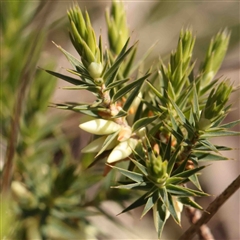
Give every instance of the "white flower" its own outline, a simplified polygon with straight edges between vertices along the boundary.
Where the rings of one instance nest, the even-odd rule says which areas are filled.
[[[94,120],[93,120],[80,124],[79,127],[87,132],[98,135],[107,135],[117,131],[120,130],[121,126],[114,122],[109,120],[100,119],[96,119]]]
[[[107,163],[111,163],[116,162],[125,158],[129,156],[135,148],[138,142],[138,140],[131,138],[128,139],[128,140],[121,142],[113,149],[107,160]]]

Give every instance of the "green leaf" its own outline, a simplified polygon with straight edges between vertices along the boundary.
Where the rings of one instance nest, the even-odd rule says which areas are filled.
[[[167,188],[168,193],[181,197],[196,197],[205,196],[209,196],[209,195],[205,193],[200,191],[194,190],[187,188],[179,186],[175,186],[175,185],[170,184],[166,186]]]
[[[124,60],[127,56],[132,50],[135,45],[131,46],[126,52],[126,50],[129,40],[130,39],[128,39],[121,52],[116,60],[113,64],[105,73],[103,77],[105,80],[106,86],[111,83],[108,79],[115,71],[117,71],[120,65]]]
[[[147,168],[138,162],[133,159],[130,158],[131,160],[143,174],[146,176],[148,175]],[[135,151],[134,154],[136,154]]]
[[[135,161],[139,162],[140,163],[144,164],[144,166],[146,165],[145,162],[145,151],[142,143],[138,143],[136,147],[135,148],[134,150],[133,148],[134,157]]]
[[[154,136],[159,130],[163,125],[163,122],[161,121],[153,127],[148,131],[148,135],[150,136]]]
[[[176,111],[178,115],[178,116],[184,125],[184,126],[187,130],[189,132],[193,134],[194,134],[195,130],[191,125],[186,118],[184,114],[180,109],[171,98],[169,98],[171,102],[171,103]]]
[[[93,84],[89,84],[83,81],[67,76],[53,71],[48,70],[44,70],[47,72],[52,75],[56,77],[64,80],[72,84],[77,85],[81,85],[85,87],[87,86],[91,87],[95,87],[95,85]]]
[[[210,132],[207,131],[199,137],[202,139],[216,137],[231,136],[239,136],[240,134],[240,132],[231,131],[227,131],[223,130],[222,131]]]
[[[200,185],[197,174],[194,174],[190,176],[189,179],[198,189],[202,191],[201,185]]]
[[[186,123],[186,118],[182,111],[180,109],[171,98],[169,98],[171,102],[171,103],[176,111],[176,112],[182,123]]]
[[[174,102],[176,99],[176,94],[172,85],[172,82],[169,80],[168,84],[167,93],[170,98],[173,99]]]
[[[209,148],[203,145],[197,144],[194,151],[196,150],[197,151],[209,151]],[[213,146],[219,151],[224,151],[231,150],[233,149],[225,146],[215,145]]]
[[[157,191],[155,191],[148,199],[146,204],[142,213],[141,218],[148,212],[149,212],[150,208],[151,210],[155,203],[159,200],[157,199],[159,199]]]
[[[181,94],[176,101],[176,103],[179,107],[180,109],[184,109],[184,106],[189,102],[189,98],[191,97],[189,97],[193,91],[193,89],[192,84],[190,85],[185,89],[184,94]]]
[[[210,90],[212,90],[213,86],[215,86],[218,81],[219,83],[219,79],[217,79],[212,81],[207,85],[207,86],[202,89],[201,88],[200,94],[201,96],[208,92]],[[197,79],[197,80],[199,83],[199,85],[201,81],[198,81],[202,79],[201,78]]]
[[[194,114],[197,118],[198,121],[200,116],[200,111],[199,106],[198,97],[195,83],[193,83],[193,112]]]
[[[60,46],[56,44],[53,42],[54,45],[61,51],[62,51],[62,53],[66,56],[68,60],[72,65],[72,66],[76,68],[76,66],[81,67],[79,68],[84,68],[82,63],[72,55],[66,51]]]
[[[122,109],[127,112],[131,106],[133,102],[137,97],[138,99],[138,95],[144,82],[144,80],[142,80],[142,81],[139,85],[134,88],[134,89],[127,98],[125,103],[124,104]]]
[[[182,142],[182,141],[184,138],[184,136],[179,125],[179,123],[178,125],[174,117],[170,114],[170,118],[172,125],[172,129],[173,129],[175,133],[175,137],[177,138],[178,142]]]
[[[171,184],[175,184],[176,185],[181,183],[184,179],[185,178],[179,177],[171,177],[167,179],[166,184],[166,185]]]
[[[116,78],[118,74],[118,69],[116,69],[108,78],[105,82],[105,86],[107,87],[111,84],[115,83],[116,82]]]
[[[99,151],[95,157],[99,156],[99,155],[105,151],[108,147],[109,145],[113,143],[113,141],[116,141],[116,139],[119,133],[119,131],[117,131],[112,134],[108,135],[108,136],[105,140],[100,151]]]
[[[162,158],[162,159],[167,160],[169,161],[171,157],[172,142],[172,137],[170,134],[170,137],[167,143],[167,148],[166,146],[165,151],[163,150],[164,152]],[[168,170],[168,172],[167,170],[168,174],[169,168],[170,167],[172,166],[168,166]],[[161,145],[162,147],[162,144]]]
[[[173,175],[175,177],[189,178],[190,176],[198,172],[204,168],[206,167],[204,166],[202,166],[200,167],[188,170],[186,170],[180,173]]]
[[[133,132],[134,132],[140,129],[145,126],[146,126],[154,121],[158,118],[158,115],[151,117],[147,117],[140,119],[133,124],[132,128]]]
[[[109,165],[111,168],[116,169],[122,174],[127,177],[133,180],[134,181],[139,183],[144,182],[144,176],[141,174],[126,170],[125,169],[110,165]]]
[[[197,117],[193,112],[192,107],[189,112],[189,115],[188,120],[190,124],[195,126],[197,124],[195,124]]]
[[[203,208],[195,202],[195,201],[188,197],[180,197],[179,196],[178,201],[185,205],[190,206],[197,209],[202,210],[203,210]]]
[[[175,174],[182,173],[184,171],[185,171],[186,166],[188,161],[188,157],[179,165],[181,166],[177,167],[177,169],[173,171],[172,176],[177,175]]]
[[[137,182],[137,183],[124,184],[124,185],[113,186],[112,188],[122,189],[126,189],[141,190],[149,191],[152,187],[152,184],[149,184],[145,182],[140,182],[142,183]]]
[[[143,99],[140,101],[145,105],[147,106],[147,110],[148,112],[151,111],[158,113],[166,113],[167,109],[162,110],[164,109],[162,108],[161,108],[154,106],[152,102],[149,103],[149,102]]]
[[[170,196],[172,195],[168,193],[168,199],[169,205],[168,209],[171,215],[175,221],[176,223],[180,225],[180,219],[179,219],[174,205],[172,196]]]
[[[165,186],[164,188],[159,188],[158,192],[159,196],[159,198],[160,198],[162,202],[166,207],[167,209],[169,207],[168,196],[167,190]]]
[[[146,74],[146,75],[125,86],[116,92],[113,97],[112,100],[113,103],[120,99],[121,98],[133,89],[137,87],[142,85],[144,81],[150,74]]]
[[[225,114],[220,115],[216,118],[212,124],[211,128],[208,130],[216,129],[214,128],[219,128],[219,126],[226,117],[229,111],[231,111],[231,106],[232,106],[231,104],[229,105],[222,110],[224,113]],[[225,130],[224,127],[223,129]]]
[[[158,234],[158,239],[160,239],[163,229],[167,219],[166,218],[166,214],[167,210],[164,204],[160,201],[158,201],[153,207],[153,216],[154,222],[156,229],[156,230]]]
[[[89,116],[96,117],[100,117],[98,113],[100,112],[98,111],[105,111],[100,107],[94,107],[94,108],[88,105],[76,105],[60,104],[56,104],[55,107],[61,109],[72,110],[78,112],[80,112]]]
[[[229,158],[216,154],[211,153],[201,152],[194,151],[194,155],[198,158],[199,161],[215,161],[224,160],[228,160]]]
[[[145,204],[146,204],[147,200],[148,200],[147,197],[149,194],[149,192],[146,193],[135,201],[121,212],[122,213],[117,214],[119,215],[123,213],[139,207]]]
[[[125,78],[127,79],[119,80],[115,81],[108,85],[104,90],[105,91],[111,90],[112,89],[116,87],[118,87],[129,81],[129,78]]]
[[[137,45],[135,45],[131,53],[131,54],[124,64],[124,69],[122,74],[124,78],[125,77],[126,77],[130,75],[129,73],[132,72],[132,67],[134,61],[135,55],[136,57]],[[135,68],[135,64],[134,66],[133,68]]]
[[[229,128],[231,128],[239,124],[240,124],[240,119],[229,123],[224,124],[218,127],[222,128],[226,128],[224,129]]]
[[[179,144],[185,139],[183,139],[184,137],[181,130],[179,126],[178,125],[178,129],[176,132],[173,128],[173,126],[170,126],[168,123],[164,122],[162,123],[165,127],[177,140]]]
[[[164,97],[149,81],[146,81],[146,82],[153,91],[158,98],[159,98],[162,103],[166,104],[167,103],[167,99],[165,98]]]
[[[94,94],[98,94],[99,92],[99,88],[98,88],[94,86],[95,87],[83,86],[75,86],[71,87],[62,87],[62,89],[69,90],[87,90],[93,93]]]
[[[214,145],[209,141],[206,139],[200,139],[198,142],[207,148],[207,150],[212,150],[210,151],[218,152],[218,151],[215,146],[216,145]]]
[[[133,122],[135,122],[139,120],[143,115],[143,105],[142,98],[137,108],[135,113]]]
[[[178,146],[175,150],[171,157],[170,158],[168,162],[167,171],[167,172],[169,175],[170,176],[172,172],[172,171],[177,159],[177,156],[179,152],[181,149],[181,145],[178,145]]]

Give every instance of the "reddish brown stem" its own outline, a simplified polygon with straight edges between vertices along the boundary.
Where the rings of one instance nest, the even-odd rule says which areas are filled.
[[[239,189],[240,185],[240,175],[220,194],[213,202],[212,202],[206,210],[206,212],[203,212],[202,216],[201,217],[196,223],[189,227],[189,229],[181,236],[180,236],[179,240],[191,240],[194,235],[198,232],[202,225],[206,224],[215,214],[218,210],[227,200],[229,198]]]

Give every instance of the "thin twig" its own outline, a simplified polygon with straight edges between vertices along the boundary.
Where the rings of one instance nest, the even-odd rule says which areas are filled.
[[[21,115],[22,114],[24,101],[27,93],[28,88],[36,70],[32,71],[31,66],[32,68],[31,64],[26,64],[23,69],[20,78],[20,84],[19,89],[16,100],[11,121],[11,126],[8,141],[5,161],[5,165],[3,171],[2,182],[1,184],[2,188],[2,192],[7,193],[9,189],[13,173],[14,163],[15,150],[16,150],[18,136],[19,134],[19,127]],[[47,18],[45,15],[45,19],[38,23],[37,27],[39,30],[36,35],[34,39],[32,39],[33,43],[31,47],[31,51],[29,52],[32,54],[29,54],[27,63],[31,62],[31,59],[35,50],[36,44],[39,38],[40,32],[40,30],[44,24]],[[35,70],[35,68],[37,67],[33,66]]]
[[[20,116],[21,116],[22,109],[23,103],[26,93],[27,87],[29,84],[29,80],[30,80],[29,76],[29,72],[26,72],[24,68],[23,73],[21,79],[23,79],[22,83],[19,89],[18,95],[17,95],[15,108],[13,116],[11,122],[11,127],[10,134],[8,140],[7,150],[6,155],[6,163],[3,170],[2,189],[3,192],[7,192],[9,188],[10,183],[13,171],[13,161],[15,153],[15,149],[16,147],[19,129]]]
[[[195,208],[189,206],[185,207],[186,213],[186,214],[191,224],[195,224],[201,217],[202,216],[202,212],[199,210]],[[209,228],[206,224],[204,224],[198,229],[200,230],[196,233],[198,234],[200,240],[214,240],[214,236],[212,234],[210,229]]]
[[[202,216],[196,223],[189,227],[189,229],[181,236],[180,236],[179,240],[191,240],[193,236],[197,233],[202,225],[207,223],[215,214],[218,210],[227,200],[230,197],[239,189],[240,185],[240,175],[220,194],[220,195],[213,201],[202,215]]]

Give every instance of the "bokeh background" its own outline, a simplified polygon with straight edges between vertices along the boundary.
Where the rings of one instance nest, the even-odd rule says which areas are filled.
[[[139,39],[138,58],[144,54],[151,45],[155,44],[154,49],[148,59],[149,66],[160,57],[164,60],[168,59],[169,53],[176,47],[179,33],[182,28],[191,28],[197,37],[193,57],[197,59],[197,67],[204,57],[211,38],[220,30],[226,28],[231,32],[231,38],[227,55],[217,76],[221,79],[229,78],[236,87],[240,85],[240,3],[232,1],[123,1],[125,5],[127,14],[132,43]],[[64,68],[70,67],[66,59],[52,43],[52,40],[78,58],[78,56],[71,44],[68,35],[68,21],[66,13],[67,9],[73,5],[73,1],[59,1],[21,1],[22,5],[16,2],[16,8],[7,1],[1,4],[1,20],[6,26],[1,37],[1,58],[7,56],[7,60],[3,61],[1,68],[1,74],[2,82],[9,71],[13,72],[22,58],[18,55],[18,61],[13,61],[15,54],[24,54],[24,51],[20,52],[17,48],[18,41],[16,32],[21,36],[36,31],[45,31],[46,37],[41,53],[41,57],[37,61],[37,66],[43,67],[46,62],[51,62],[54,70],[64,73]],[[102,207],[110,215],[107,219],[105,215],[89,217],[89,222],[100,229],[103,236],[97,239],[156,239],[156,234],[150,214],[139,220],[141,210],[115,217],[124,225],[115,224],[111,219],[121,211],[120,205],[112,201],[105,201],[101,203]],[[212,195],[211,197],[199,199],[199,203],[205,208],[233,181],[240,172],[239,153],[240,137],[226,137],[212,140],[215,144],[231,146],[234,151],[224,152],[224,156],[230,157],[230,161],[214,162],[204,170],[200,179],[204,190]],[[224,205],[209,223],[212,232],[216,239],[233,240],[240,239],[240,196],[238,191]],[[76,162],[81,162],[81,148],[85,146],[91,137],[78,128],[81,115],[61,110],[49,108],[47,115],[65,117],[58,126],[69,139],[71,154]],[[110,7],[112,1],[74,1],[83,9],[87,9],[97,35],[102,34],[103,38],[103,43],[107,44],[106,24],[104,16],[106,7]],[[79,92],[61,89],[68,83],[59,80],[49,102],[57,103],[70,102],[90,102],[94,97],[83,91]],[[183,212],[182,216],[183,220],[181,229],[170,219],[167,224],[162,239],[176,239],[190,226]],[[233,110],[225,121],[232,121],[240,118],[239,99],[239,91],[232,95]],[[2,136],[1,145],[1,165],[3,168],[7,145],[7,140]],[[14,87],[9,97],[9,101],[15,101]],[[240,131],[239,125],[233,130]],[[15,37],[15,39],[10,38],[12,32]],[[19,23],[27,19],[23,25]],[[33,17],[26,19],[28,14]],[[17,73],[14,80],[18,79]],[[6,91],[3,87],[1,91]]]

